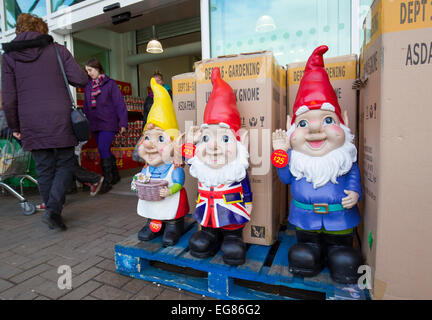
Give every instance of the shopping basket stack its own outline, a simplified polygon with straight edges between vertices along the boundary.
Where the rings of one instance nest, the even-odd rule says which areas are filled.
[[[13,137],[12,133],[8,133],[4,136],[0,136],[0,189],[5,189],[19,200],[23,214],[28,215],[35,213],[35,206],[27,201],[23,196],[23,180],[28,179],[37,185],[37,181],[33,177],[28,174],[31,160],[31,153],[23,150],[17,140]],[[10,186],[7,184],[7,180],[11,178],[21,178],[20,182],[21,194],[16,191]]]

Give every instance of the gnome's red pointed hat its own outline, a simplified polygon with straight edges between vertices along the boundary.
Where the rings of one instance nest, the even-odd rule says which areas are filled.
[[[235,95],[231,86],[221,78],[220,69],[216,67],[213,70],[211,76],[211,80],[213,88],[205,109],[203,122],[208,125],[215,124],[226,126],[233,130],[238,140],[239,138],[238,133],[237,133],[241,126],[241,122],[240,115],[237,108]]]
[[[341,113],[341,109],[339,105],[335,91],[330,83],[329,78],[324,67],[323,54],[329,49],[325,44],[315,49],[309,58],[305,67],[304,74],[299,86],[298,92],[293,107],[292,125],[295,121],[296,116],[308,111],[318,109],[331,111],[336,113],[341,123],[344,124]]]

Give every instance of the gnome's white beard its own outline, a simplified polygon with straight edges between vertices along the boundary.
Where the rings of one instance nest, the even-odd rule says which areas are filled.
[[[207,187],[223,184],[227,185],[237,181],[241,181],[246,175],[246,170],[249,166],[248,160],[249,156],[248,150],[239,142],[237,140],[237,156],[235,160],[220,168],[215,169],[209,166],[196,156],[186,161],[191,165],[189,171],[192,176],[198,179],[198,181]]]
[[[341,124],[341,128],[345,131],[345,140],[344,145],[336,149],[321,157],[313,157],[297,151],[291,150],[290,171],[297,181],[305,177],[307,182],[312,182],[314,189],[322,186],[326,184],[330,181],[335,184],[337,184],[337,177],[344,175],[351,169],[352,165],[357,159],[357,150],[355,146],[352,142],[354,137],[349,128]],[[293,125],[287,133],[289,137],[295,129],[295,125]]]

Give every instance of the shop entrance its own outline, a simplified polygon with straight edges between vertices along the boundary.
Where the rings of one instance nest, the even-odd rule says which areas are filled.
[[[74,55],[77,61],[83,66],[88,59],[95,58],[100,61],[108,76],[116,81],[123,94],[128,110],[128,130],[126,135],[116,135],[111,150],[117,159],[117,166],[119,170],[135,169],[143,164],[132,160],[133,150],[142,134],[144,102],[150,92],[150,80],[155,72],[162,74],[167,88],[172,88],[171,78],[175,75],[194,71],[194,62],[201,60],[200,0],[189,0],[185,1],[172,1],[171,4],[153,8],[140,8],[141,3],[127,7],[121,9],[130,12],[130,17],[114,24],[110,16],[106,14],[86,22],[87,28],[72,33],[74,48]],[[92,171],[101,172],[100,159],[95,141],[92,139],[82,148],[81,159],[82,166]],[[147,44],[155,38],[159,41],[163,49],[162,53],[146,53]],[[83,90],[78,90],[77,97],[79,106],[83,101]],[[104,22],[100,23],[103,18]]]
[[[84,68],[86,62],[91,58],[95,58],[99,60],[105,71],[110,76],[110,50],[75,38],[73,38],[74,57],[78,64]]]

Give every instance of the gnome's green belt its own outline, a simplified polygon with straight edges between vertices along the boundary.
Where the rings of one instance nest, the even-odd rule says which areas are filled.
[[[343,206],[340,204],[330,204],[324,203],[308,204],[302,203],[294,199],[293,198],[293,202],[296,207],[306,210],[311,210],[315,212],[316,213],[322,214],[326,214],[330,212],[340,211],[344,210]]]

